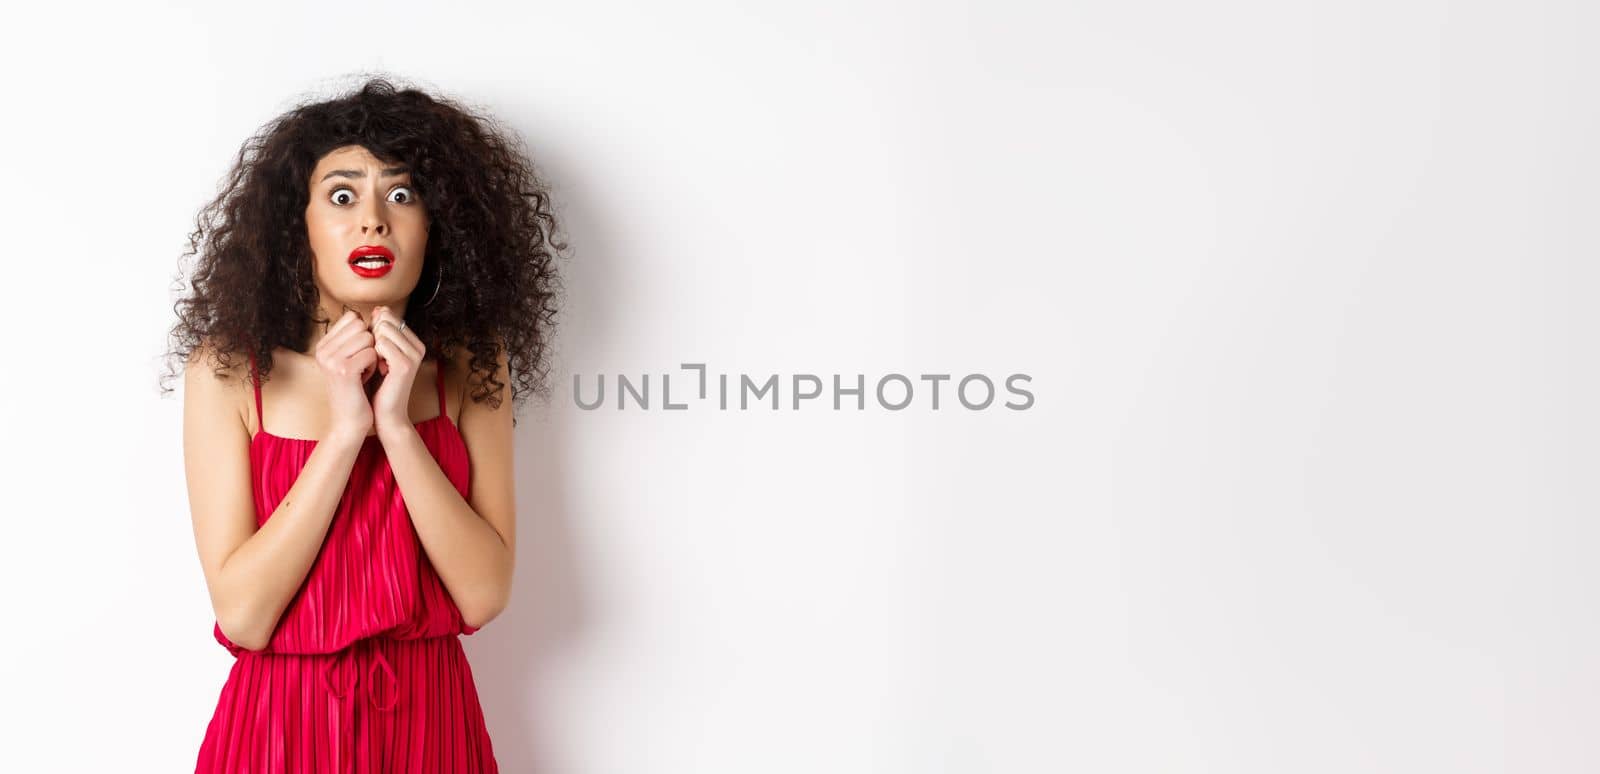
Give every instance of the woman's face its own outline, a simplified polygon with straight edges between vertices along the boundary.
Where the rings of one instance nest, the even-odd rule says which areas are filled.
[[[317,162],[310,179],[310,195],[305,217],[314,264],[314,279],[324,297],[353,306],[385,304],[401,309],[420,279],[430,220],[424,206],[411,186],[411,175],[403,164],[384,164],[362,146],[346,146],[331,151]],[[380,253],[355,263],[365,253]]]

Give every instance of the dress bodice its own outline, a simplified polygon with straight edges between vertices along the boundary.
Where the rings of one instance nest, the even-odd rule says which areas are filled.
[[[319,552],[303,583],[282,614],[263,653],[333,653],[368,637],[410,639],[471,634],[478,629],[468,626],[426,556],[379,438],[369,435],[360,450]],[[251,480],[258,527],[266,523],[298,477],[318,441],[278,436],[267,431],[260,412],[260,388],[253,356],[251,360],[259,429],[250,442]],[[442,367],[438,369],[439,415],[415,424],[422,440],[455,488],[466,498],[470,481],[470,462],[464,439],[446,411]],[[214,638],[236,656],[247,650],[230,641],[216,624]]]

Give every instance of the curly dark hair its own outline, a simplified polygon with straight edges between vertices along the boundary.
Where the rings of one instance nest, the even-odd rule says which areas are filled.
[[[480,388],[471,398],[498,407],[503,384],[495,378],[498,356],[506,356],[512,380],[513,406],[530,391],[548,398],[550,346],[560,286],[553,259],[568,246],[554,239],[557,228],[548,187],[538,175],[519,138],[490,117],[413,87],[398,88],[389,76],[376,76],[336,99],[298,105],[267,123],[242,146],[216,198],[202,208],[180,263],[198,254],[191,294],[176,301],[169,356],[186,362],[202,346],[214,352],[219,376],[233,369],[233,355],[254,353],[262,378],[271,372],[274,346],[305,351],[316,319],[319,300],[305,218],[311,173],[320,159],[335,148],[359,144],[384,163],[401,162],[411,167],[413,185],[431,220],[420,283],[406,309],[406,321],[430,352],[452,360],[465,347]],[[442,284],[432,281],[443,264]]]

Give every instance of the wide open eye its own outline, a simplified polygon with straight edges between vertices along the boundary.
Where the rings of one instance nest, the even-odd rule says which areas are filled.
[[[390,192],[391,199],[396,193],[400,193],[403,198],[398,203],[406,204],[412,203],[415,197],[410,188],[405,186],[398,186]]]
[[[330,196],[330,200],[337,204],[347,204],[353,197],[353,191],[348,188],[341,187],[334,190]],[[338,198],[342,195],[346,195],[346,199],[342,201]]]

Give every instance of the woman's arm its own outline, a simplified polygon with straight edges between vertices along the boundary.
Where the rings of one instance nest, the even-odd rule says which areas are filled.
[[[184,455],[192,520],[198,552],[219,627],[231,642],[253,651],[265,648],[286,606],[303,583],[322,544],[364,439],[340,434],[317,442],[297,479],[264,526],[257,529],[249,457],[250,435],[239,411],[238,380],[226,382],[213,376],[209,355],[202,347],[190,358],[185,375],[184,416]]]
[[[470,500],[464,499],[439,466],[413,426],[380,427],[379,436],[425,552],[468,626],[480,628],[499,614],[509,601],[514,563],[515,517],[510,381],[508,363],[502,353],[498,373],[503,395],[498,409],[464,399],[457,424],[466,442],[471,463]]]

